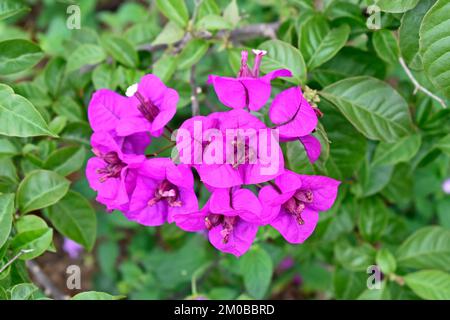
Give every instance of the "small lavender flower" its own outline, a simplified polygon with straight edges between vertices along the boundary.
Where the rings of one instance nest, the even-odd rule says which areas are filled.
[[[443,188],[444,193],[449,194],[450,194],[450,178],[449,178],[445,180],[442,185],[442,190]]]
[[[83,247],[74,241],[68,238],[64,238],[63,249],[72,259],[77,259],[80,255],[83,250]]]

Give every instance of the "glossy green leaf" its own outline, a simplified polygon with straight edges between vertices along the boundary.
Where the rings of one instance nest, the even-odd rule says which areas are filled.
[[[133,68],[137,67],[139,60],[138,55],[136,51],[133,47],[126,39],[116,36],[104,36],[101,41],[102,45],[106,52],[112,56],[115,60],[128,67]]]
[[[6,19],[10,17],[30,10],[28,7],[27,7],[22,3],[16,0],[2,0],[0,3],[0,20]]]
[[[184,30],[182,29],[176,24],[172,22],[168,22],[164,27],[152,44],[155,45],[168,44],[172,44],[177,42],[183,39],[184,34]]]
[[[253,246],[240,260],[240,270],[244,280],[244,284],[247,291],[251,296],[257,299],[262,299],[265,295],[270,283],[272,277],[273,267],[272,260],[266,251],[257,246]]]
[[[372,197],[363,200],[359,202],[359,210],[358,229],[360,233],[365,240],[373,243],[374,242],[380,239],[384,232],[387,225],[388,217],[388,212],[386,206],[380,198]]]
[[[418,230],[407,239],[403,243],[399,248],[396,254],[398,264],[403,267],[423,269],[438,269],[448,271],[450,270],[450,230],[436,226],[429,226]]]
[[[16,73],[30,68],[37,64],[42,58],[43,54],[39,46],[27,40],[21,39],[13,39],[0,42],[0,73],[4,75],[9,74]]]
[[[39,289],[34,284],[30,283],[22,283],[16,285],[10,289],[11,300],[32,300],[33,296],[33,292],[34,293]]]
[[[0,249],[4,245],[8,238],[11,230],[14,211],[14,194],[1,194],[0,197]]]
[[[117,300],[122,299],[125,297],[123,296],[114,296],[103,292],[91,291],[86,291],[88,292],[84,292],[77,294],[70,299],[73,300]]]
[[[369,139],[393,142],[411,132],[412,125],[407,103],[391,86],[379,80],[368,77],[356,77],[342,80],[323,89],[321,95],[334,104],[351,123],[357,129]]]
[[[199,39],[195,39],[188,42],[179,55],[177,59],[178,60],[177,69],[181,70],[189,68],[193,65],[200,61],[200,59],[204,56],[207,51],[209,46],[207,42]]]
[[[216,15],[210,14],[212,15],[207,15],[203,17],[196,23],[196,27],[200,29],[211,30],[209,31],[222,30],[227,30],[232,28],[232,24],[226,20],[222,16]]]
[[[415,273],[407,274],[404,278],[406,285],[410,287],[417,295],[424,299],[433,300],[450,300],[450,275],[449,273],[437,270],[423,270]]]
[[[440,89],[448,97],[450,97],[450,43],[448,39],[450,36],[450,3],[446,0],[438,0],[428,12],[423,19],[420,29],[420,55],[421,53],[424,68],[427,75],[435,86]]]
[[[400,13],[405,12],[414,8],[420,0],[379,0],[376,4],[381,10],[385,12],[396,13]]]
[[[95,212],[88,200],[78,193],[70,190],[58,203],[48,208],[47,211],[49,218],[57,230],[65,236],[84,246],[88,250],[92,250],[96,237],[96,217]]]
[[[82,67],[85,66],[98,64],[106,59],[105,53],[101,47],[97,45],[91,44],[82,44],[73,51],[68,58],[66,69],[68,73],[78,70]]]
[[[178,57],[170,55],[164,55],[153,64],[153,74],[157,75],[163,82],[168,82],[175,71],[177,66]]]
[[[73,146],[71,147],[66,147],[55,150],[48,158],[44,163],[44,168],[55,172],[63,176],[66,176],[79,170],[84,164],[86,155],[86,151],[84,147]]]
[[[391,274],[395,272],[396,270],[396,259],[390,250],[389,250],[385,248],[381,248],[377,253],[376,258],[376,262],[377,264],[380,268],[383,273],[387,274]]]
[[[366,271],[367,267],[374,264],[375,260],[376,251],[373,247],[366,243],[356,247],[351,245],[347,242],[341,241],[335,244],[334,250],[334,254],[337,261],[346,269],[350,271]]]
[[[46,135],[55,137],[56,135],[51,132],[47,124],[40,113],[36,109],[27,99],[14,93],[12,89],[6,85],[0,83],[0,134],[11,136],[26,137]]]
[[[373,37],[373,42],[374,48],[378,56],[386,62],[395,66],[398,62],[399,56],[399,46],[396,38],[392,31],[383,29],[378,31],[374,32]]]
[[[377,147],[374,155],[372,161],[372,165],[390,165],[408,161],[415,156],[419,149],[421,144],[421,137],[418,133],[413,135],[404,137],[393,143],[380,142]]]
[[[283,78],[287,81],[293,82],[297,84],[304,84],[306,81],[306,65],[302,55],[298,49],[287,43],[279,40],[270,40],[263,43],[259,46],[259,49],[267,51],[267,55],[262,58],[261,70],[266,73],[270,72],[276,69],[288,69],[292,72],[293,76],[292,78]]]
[[[62,57],[56,57],[48,62],[44,71],[44,77],[46,85],[49,91],[54,97],[58,95],[60,89],[63,82],[64,75],[66,63]]]
[[[183,0],[156,0],[156,4],[159,10],[170,20],[175,23],[182,28],[186,27],[188,22],[189,16],[185,1]]]
[[[311,70],[316,68],[333,58],[337,53],[346,43],[350,33],[350,27],[343,25],[335,29],[330,29],[327,20],[322,16],[316,15],[309,19],[302,25],[299,37],[300,42],[299,46],[306,62],[307,68]]]
[[[95,89],[98,90],[106,88],[107,89],[113,90],[116,88],[117,84],[115,70],[113,67],[107,64],[101,64],[95,68],[92,74],[92,79]]]
[[[426,13],[437,0],[421,0],[414,9],[409,11],[404,14],[401,21],[401,25],[399,29],[399,43],[402,56],[411,69],[423,69],[422,60],[419,53],[419,32],[422,21]]]
[[[27,175],[22,181],[19,186],[16,199],[19,207],[19,209],[22,214],[47,207],[59,201],[67,192],[69,188],[70,182],[55,172],[44,170],[36,170]]]
[[[16,234],[11,242],[11,247],[16,254],[21,253],[20,258],[22,260],[29,260],[41,255],[43,253],[49,248],[52,242],[53,234],[53,230],[47,226],[46,222],[40,217],[33,215],[27,215],[20,218],[15,224]]]
[[[231,0],[227,6],[224,10],[223,14],[223,18],[233,26],[235,26],[239,23],[240,19],[239,10],[238,5],[236,0]]]

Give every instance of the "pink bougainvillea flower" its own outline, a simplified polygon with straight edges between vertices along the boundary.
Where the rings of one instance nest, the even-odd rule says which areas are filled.
[[[95,92],[89,104],[88,113],[89,122],[94,131],[113,131],[120,136],[126,136],[140,132],[149,132],[154,136],[160,136],[166,124],[172,119],[176,112],[176,106],[179,98],[177,92],[173,89],[167,88],[159,78],[152,74],[149,74],[142,77],[140,82],[129,87],[126,93],[127,97],[122,96],[108,89],[102,89]]]
[[[291,243],[302,243],[311,235],[315,228],[319,218],[318,212],[327,210],[331,208],[336,198],[338,189],[340,182],[331,178],[323,176],[316,176],[302,175],[286,170],[285,173],[276,178],[274,185],[264,186],[259,193],[259,198],[264,208],[267,212],[264,215],[273,219],[270,225],[277,229],[286,240]]]
[[[95,156],[88,161],[86,169],[86,174],[90,187],[98,192],[96,200],[105,205],[108,210],[125,210],[129,202],[129,195],[134,187],[137,173],[137,170],[145,160],[145,156],[135,154],[143,152],[150,139],[146,133],[135,134],[127,137],[122,137],[114,136],[106,132],[100,131],[93,134],[91,138],[91,142]]]
[[[266,220],[263,215],[264,211],[258,198],[248,189],[235,188],[216,189],[212,192],[211,196],[201,211],[189,214],[180,214],[174,216],[175,223],[182,229],[186,231],[195,232],[207,230],[209,239],[212,245],[223,252],[230,253],[236,256],[240,256],[246,252],[250,247],[255,237],[259,226],[264,224]]]
[[[273,131],[257,118],[244,110],[232,110],[230,111],[213,113],[206,117],[195,117],[183,123],[180,128],[189,132],[192,139],[191,153],[197,152],[193,165],[198,172],[203,182],[215,188],[226,188],[246,184],[253,184],[268,181],[281,174],[284,170],[284,163],[283,154]],[[220,135],[213,138],[221,140],[210,140],[205,132],[214,128]],[[194,131],[195,121],[201,122],[202,131],[200,138]],[[177,135],[177,146],[181,154],[185,151],[179,144]],[[218,149],[222,149],[221,156],[210,156],[217,153]],[[199,162],[198,155],[199,151],[203,157]],[[210,160],[215,157],[215,161]]]
[[[261,77],[259,71],[261,61],[266,52],[262,50],[253,50],[255,57],[253,69],[250,69],[247,64],[248,56],[248,51],[242,51],[241,66],[237,78],[217,76],[218,75],[210,75],[208,79],[208,83],[213,85],[218,98],[225,106],[236,109],[248,108],[251,110],[258,110],[263,107],[270,97],[271,89],[270,81],[278,77],[291,77],[292,75],[290,71],[286,69],[281,69],[275,70]]]
[[[130,200],[129,210],[124,213],[128,219],[132,220],[144,225],[151,226],[158,226],[168,222],[173,222],[173,215],[178,214],[183,214],[198,211],[198,203],[196,195],[194,191],[194,181],[191,169],[185,165],[180,165],[176,166],[169,158],[155,158],[146,160],[140,168],[135,188]]]
[[[320,155],[321,147],[319,140],[310,134],[313,132],[317,125],[318,121],[316,113],[304,97],[299,87],[293,87],[278,94],[273,101],[269,110],[269,117],[276,126],[279,131],[281,141],[293,141],[298,139],[303,145],[305,149],[310,162],[315,162]]]

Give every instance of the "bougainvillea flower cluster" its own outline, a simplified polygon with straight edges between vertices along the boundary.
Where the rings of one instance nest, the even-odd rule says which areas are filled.
[[[309,104],[298,85],[277,93],[268,106],[272,90],[271,80],[281,77],[291,77],[291,72],[285,69],[275,70],[263,75],[259,73],[265,51],[253,50],[255,57],[252,69],[248,64],[248,52],[242,52],[241,67],[236,78],[210,75],[207,82],[213,86],[220,102],[232,110],[193,117],[183,122],[172,137],[176,152],[173,158],[161,158],[156,154],[146,155],[146,150],[154,139],[167,138],[163,130],[174,131],[167,126],[177,110],[178,93],[152,74],[145,75],[140,82],[129,87],[124,96],[106,89],[95,91],[89,104],[89,121],[94,132],[91,138],[93,156],[87,163],[86,174],[91,188],[97,191],[97,201],[105,205],[108,210],[120,210],[128,219],[146,226],[159,226],[169,222],[186,231],[204,233],[217,250],[239,256],[247,252],[257,237],[259,227],[272,226],[290,243],[302,243],[312,234],[319,218],[319,212],[330,209],[336,198],[340,182],[328,177],[305,175],[286,169],[281,143],[297,141],[302,144],[311,163],[320,157],[320,141],[312,134],[316,129],[320,112]],[[199,208],[196,192],[202,186],[211,194],[203,207]],[[269,124],[261,120],[254,111],[260,115],[265,106],[268,110]],[[198,179],[194,178],[193,170],[197,172]]]

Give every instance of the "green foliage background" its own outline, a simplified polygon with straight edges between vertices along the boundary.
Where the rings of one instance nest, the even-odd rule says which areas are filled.
[[[50,254],[65,258],[61,248],[61,236],[75,240],[86,249],[75,263],[90,271],[88,292],[77,295],[77,299],[111,299],[125,296],[130,299],[162,299],[206,297],[212,299],[280,298],[311,299],[450,299],[450,197],[442,191],[442,184],[450,175],[450,118],[448,106],[450,95],[450,0],[379,0],[376,4],[370,0],[236,0],[76,1],[0,0],[0,271],[0,299],[41,299],[46,297],[40,283],[33,284],[28,270],[33,262],[43,265]],[[151,229],[129,222],[118,211],[108,215],[93,200],[95,194],[88,188],[83,168],[88,157],[90,130],[86,116],[87,104],[94,89],[108,88],[122,92],[146,73],[153,72],[179,91],[181,99],[176,117],[171,124],[174,128],[191,115],[191,95],[197,95],[201,114],[224,109],[218,102],[213,91],[205,85],[208,74],[234,75],[239,68],[240,50],[258,48],[269,51],[261,66],[264,72],[281,67],[291,69],[294,75],[289,84],[316,89],[321,101],[317,104],[324,115],[316,134],[323,146],[321,158],[312,166],[298,142],[287,143],[285,151],[288,165],[294,171],[309,174],[325,174],[343,181],[337,201],[332,210],[322,213],[315,234],[302,245],[289,245],[270,227],[262,228],[252,249],[240,259],[215,251],[202,236],[186,233],[171,225]],[[376,264],[384,274],[380,290],[367,289],[368,268]],[[66,23],[76,23],[72,3],[81,11],[80,29],[69,29]],[[166,145],[162,140],[152,143],[153,152]],[[276,93],[287,85],[279,80],[274,85]],[[207,200],[207,190],[199,190],[202,204]],[[367,21],[380,25],[380,29],[368,29]],[[286,258],[293,260],[293,265],[286,267]],[[58,286],[64,291],[65,281]]]

